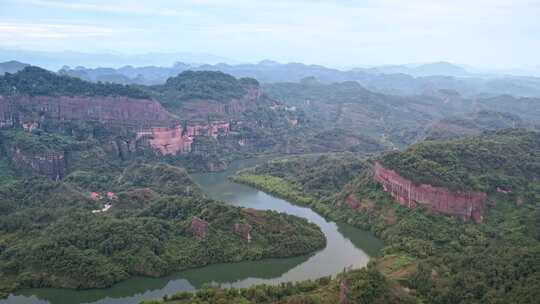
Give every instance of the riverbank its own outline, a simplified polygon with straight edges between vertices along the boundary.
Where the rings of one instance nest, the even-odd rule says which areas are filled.
[[[538,227],[540,211],[538,203],[538,187],[528,187],[526,194],[520,197],[518,193],[505,193],[494,189],[488,196],[488,204],[481,223],[475,223],[428,210],[420,205],[415,208],[408,208],[397,203],[381,184],[374,180],[368,170],[359,170],[350,164],[339,170],[331,170],[344,162],[322,157],[314,159],[301,158],[272,162],[244,171],[234,179],[282,196],[293,197],[305,197],[311,193],[324,192],[319,202],[323,202],[330,211],[329,218],[371,231],[386,242],[382,256],[374,260],[375,268],[400,289],[415,297],[417,301],[429,303],[509,303],[534,303],[538,296],[539,268],[540,253]],[[416,157],[403,158],[412,163],[410,168],[422,168],[422,158],[428,158],[430,164],[449,163],[440,155],[451,155],[450,160],[455,161],[454,156],[492,159],[491,148],[494,142],[503,145],[500,151],[515,151],[517,138],[512,137],[494,140],[477,138],[463,140],[483,148],[467,150],[479,152],[475,154],[459,154],[461,141],[421,144],[407,152]],[[511,175],[508,180],[519,179],[537,173],[532,165],[523,167],[527,172],[508,171]],[[538,155],[537,145],[528,140],[519,153],[523,155]],[[514,167],[513,157],[510,153],[500,161]],[[355,176],[343,182],[343,175],[351,176],[346,172],[355,172]],[[498,174],[483,181],[502,179]],[[330,191],[337,181],[341,186]],[[435,173],[442,174],[448,172],[443,170]],[[486,162],[481,162],[486,166],[493,166]],[[394,153],[392,157],[401,157]],[[475,169],[462,171],[469,172]]]
[[[361,268],[368,264],[369,255],[375,255],[381,247],[380,242],[370,234],[347,225],[331,223],[307,208],[300,207],[250,187],[231,182],[227,177],[244,165],[249,166],[254,165],[258,160],[251,160],[246,162],[236,163],[226,172],[198,174],[192,176],[195,181],[210,198],[226,202],[231,205],[254,209],[285,213],[303,218],[320,227],[326,237],[328,246],[312,255],[279,259],[264,259],[259,261],[212,265],[180,272],[172,276],[163,278],[147,278],[135,277],[105,289],[76,290],[54,289],[45,288],[26,290],[16,295],[12,294],[7,301],[1,303],[41,303],[45,301],[52,304],[61,303],[111,303],[132,304],[147,299],[155,299],[182,291],[195,291],[213,282],[228,287],[242,288],[261,284],[278,285],[285,282],[297,282],[336,274],[351,265],[356,268]]]
[[[296,257],[314,253],[325,247],[326,239],[318,226],[294,215],[260,210],[251,210],[229,205],[206,197],[184,169],[164,164],[140,164],[131,166],[114,176],[113,182],[99,184],[94,172],[75,172],[61,181],[51,181],[44,178],[33,178],[31,184],[22,178],[9,189],[0,188],[0,194],[11,191],[21,194],[6,196],[13,200],[13,216],[0,216],[0,245],[2,252],[0,259],[0,289],[4,294],[22,289],[46,287],[76,289],[105,288],[135,276],[162,277],[179,271],[213,264],[279,258]],[[93,188],[101,188],[116,194],[108,198],[94,195]],[[104,204],[111,207],[98,213],[92,211]]]
[[[300,206],[308,207],[328,220],[335,221],[339,221],[339,217],[332,216],[332,210],[326,205],[318,202],[317,198],[306,193],[302,192],[302,190],[283,179],[275,176],[266,175],[246,174],[244,173],[231,176],[230,179],[234,182],[247,185],[257,189],[276,196],[280,198],[288,200]]]

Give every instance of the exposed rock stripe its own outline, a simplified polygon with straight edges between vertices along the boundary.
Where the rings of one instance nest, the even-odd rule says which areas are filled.
[[[409,208],[414,208],[420,205],[424,206],[429,212],[446,214],[459,217],[464,220],[473,220],[478,223],[482,222],[485,206],[486,193],[480,192],[454,192],[442,187],[436,187],[425,184],[417,184],[399,175],[396,171],[385,168],[378,162],[373,166],[373,178],[382,184],[385,191],[389,193],[393,198],[401,204]]]

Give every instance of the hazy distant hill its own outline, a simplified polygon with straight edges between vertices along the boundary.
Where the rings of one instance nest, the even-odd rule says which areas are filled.
[[[464,68],[460,66],[447,62],[435,62],[433,63],[423,64],[417,66],[397,65],[381,66],[368,69],[366,70],[370,72],[384,74],[405,74],[417,77],[430,76],[436,76],[441,75],[459,77],[469,77],[475,75],[470,73]],[[361,69],[365,71],[365,69]]]
[[[61,73],[83,78],[90,81],[109,81],[122,83],[149,84],[160,84],[165,82],[168,77],[174,76],[185,70],[197,70],[220,71],[234,76],[238,78],[246,77],[255,78],[261,83],[298,82],[307,77],[314,77],[322,83],[329,83],[349,81],[356,81],[361,85],[370,90],[383,93],[399,95],[414,95],[444,89],[454,90],[465,96],[482,96],[487,97],[505,94],[528,97],[535,96],[540,96],[540,78],[534,77],[500,76],[474,76],[461,67],[446,63],[437,63],[427,64],[415,67],[399,66],[382,67],[366,69],[356,69],[345,71],[318,65],[307,65],[300,63],[291,63],[283,64],[272,61],[266,60],[256,64],[224,64],[226,63],[197,65],[177,63],[171,67],[158,67],[154,66],[138,67],[127,66],[117,69],[108,69],[103,68],[91,69],[80,67],[74,69],[62,68]]]
[[[0,62],[0,75],[2,75],[6,73],[15,73],[25,68],[28,64],[23,63],[16,61],[9,61],[5,62]]]
[[[169,77],[173,77],[190,68],[192,66],[182,63],[176,63],[170,67],[146,66],[141,67],[125,66],[117,69],[109,68],[98,68],[90,69],[82,67],[77,67],[73,69],[66,66],[59,70],[60,74],[76,77],[89,81],[96,82],[113,82],[125,84],[141,84],[148,85],[163,84]]]
[[[462,116],[457,116],[446,118],[435,123],[428,128],[426,139],[432,140],[437,139],[444,139],[442,140],[478,135],[485,131],[493,131],[508,128],[525,128],[527,125],[519,116],[508,113],[486,110],[482,110],[477,112]]]
[[[318,131],[333,129],[346,130],[356,135],[368,136],[391,147],[403,147],[426,137],[449,138],[478,134],[482,131],[538,125],[540,114],[540,98],[518,98],[507,95],[503,95],[491,98],[467,98],[452,90],[429,91],[424,94],[405,96],[378,93],[367,89],[356,82],[346,82],[329,84],[320,82],[313,78],[307,78],[299,83],[292,82],[267,84],[263,86],[264,92],[272,98],[304,112],[313,129]],[[477,112],[473,116],[470,112]]]
[[[165,53],[125,54],[121,54],[113,52],[93,53],[88,53],[68,51],[60,52],[53,52],[26,50],[10,49],[0,48],[0,61],[16,60],[52,70],[57,70],[66,65],[71,66],[78,66],[83,64],[87,67],[119,67],[128,65],[147,66],[169,66],[175,62],[181,61],[199,64],[204,63],[232,62],[226,58],[204,53],[191,53],[187,52]]]
[[[283,64],[268,60],[255,64],[205,64],[201,65],[178,62],[169,67],[149,65],[138,67],[128,65],[118,68],[88,68],[80,66],[73,68],[65,65],[58,73],[75,77],[94,82],[111,82],[123,84],[133,84],[150,85],[163,84],[169,77],[173,77],[186,70],[201,71],[220,71],[238,78],[253,78],[263,83],[299,82],[303,79],[311,77],[322,83],[330,83],[350,81],[355,81],[364,87],[375,92],[397,95],[413,95],[428,94],[442,90],[452,90],[465,97],[479,97],[488,98],[503,95],[510,95],[524,97],[540,97],[540,78],[528,76],[501,76],[491,75],[475,76],[466,72],[463,68],[447,63],[437,63],[427,64],[415,67],[401,66],[395,66],[344,71],[317,65],[307,65],[300,63],[291,63]],[[13,73],[23,68],[25,63],[11,62],[0,63],[0,75],[4,66],[9,67]],[[417,75],[438,74],[446,73],[448,75],[413,76],[403,72]],[[468,76],[464,77],[451,76],[461,74]]]

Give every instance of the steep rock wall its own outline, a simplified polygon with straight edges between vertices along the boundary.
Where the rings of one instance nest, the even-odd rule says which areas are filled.
[[[486,193],[480,192],[452,192],[445,188],[422,184],[416,184],[409,180],[401,176],[393,170],[385,168],[378,161],[373,168],[373,178],[383,185],[385,191],[389,193],[392,197],[402,205],[412,209],[420,205],[425,207],[429,212],[446,214],[458,217],[464,220],[473,220],[478,223],[483,221],[483,217],[485,206]]]
[[[239,98],[234,98],[227,100],[197,99],[186,100],[181,103],[181,107],[178,113],[184,119],[195,121],[206,120],[208,116],[218,117],[221,119],[227,117],[236,117],[240,114],[254,107],[261,98],[262,93],[259,86],[248,88],[245,95]]]
[[[12,161],[16,166],[27,169],[30,169],[35,172],[45,175],[54,180],[60,180],[65,176],[66,168],[65,157],[64,152],[47,152],[37,155],[26,154],[18,148],[15,148],[9,152]]]
[[[208,136],[216,139],[220,136],[227,136],[230,131],[230,127],[229,122],[211,122],[213,123],[189,125],[184,128],[181,124],[174,127],[155,127],[137,132],[136,141],[146,141],[154,150],[163,155],[176,155],[179,153],[188,153],[192,151],[192,145],[193,141],[196,136]]]
[[[254,100],[244,99],[235,99],[227,103],[211,100],[202,100],[198,99],[196,100],[191,100],[183,103],[181,113],[182,118],[190,120],[203,120],[210,116],[216,116],[222,118],[228,116],[234,116],[242,113],[249,109],[254,104]]]
[[[245,240],[249,243],[252,239],[251,233],[252,229],[252,226],[248,224],[239,223],[235,223],[233,226],[233,232],[244,239]]]
[[[164,109],[157,101],[148,99],[134,99],[126,97],[76,97],[62,96],[58,97],[50,96],[9,96],[7,97],[0,97],[0,113],[2,113],[5,107],[9,106],[10,116],[17,115],[22,122],[26,122],[24,117],[25,113],[37,113],[44,118],[62,121],[76,120],[93,121],[114,124],[120,124],[128,126],[140,126],[145,125],[160,126],[167,125],[174,120],[174,116]],[[5,120],[5,113],[0,115],[0,119]]]
[[[183,135],[183,129],[181,125],[172,128],[166,127],[155,127],[148,130],[137,132],[137,141],[144,140],[148,142],[149,146],[162,155],[175,155],[178,153],[187,153],[191,151],[191,145],[193,141],[193,138]]]
[[[0,128],[10,127],[13,126],[13,113],[11,109],[11,106],[7,100],[1,96],[0,97]]]
[[[193,217],[191,222],[190,229],[194,237],[199,240],[203,240],[207,238],[208,234],[209,227],[209,223],[208,222],[197,217]]]
[[[241,113],[254,106],[261,97],[261,90],[257,87],[248,90],[245,96],[225,102],[193,100],[186,103],[179,114],[181,118],[172,114],[162,107],[160,103],[152,99],[135,99],[121,96],[111,97],[57,96],[0,96],[0,128],[20,127],[27,131],[46,126],[52,126],[48,122],[53,122],[52,128],[62,127],[64,122],[100,122],[107,128],[112,130],[105,149],[126,160],[133,153],[141,147],[150,148],[160,155],[175,155],[189,153],[205,153],[205,147],[191,146],[197,136],[206,136],[225,144],[229,143],[227,137],[232,134],[229,120]],[[239,147],[245,145],[248,141],[243,141],[234,144]],[[122,133],[122,137],[115,137],[117,128]],[[214,119],[219,119],[211,122],[207,119],[217,113]],[[79,132],[78,130],[67,129],[71,132]],[[71,128],[71,124],[66,124],[67,128]],[[85,128],[81,132],[88,132]],[[137,134],[131,137],[133,133]]]

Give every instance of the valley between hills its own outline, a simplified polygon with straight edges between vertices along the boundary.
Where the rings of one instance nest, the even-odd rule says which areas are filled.
[[[187,69],[156,83],[95,81],[65,71],[57,73],[34,66],[23,66],[0,77],[0,295],[10,301],[23,291],[56,288],[75,290],[107,288],[137,277],[157,278],[210,265],[313,257],[332,244],[325,227],[301,216],[270,210],[272,206],[249,207],[213,197],[195,178],[198,174],[220,174],[239,161],[262,159],[225,177],[232,185],[244,184],[318,213],[328,224],[345,225],[355,234],[366,233],[384,243],[366,255],[365,267],[344,267],[323,276],[307,276],[293,282],[249,284],[231,287],[205,283],[191,290],[178,290],[142,301],[148,303],[534,303],[540,295],[540,99],[530,87],[507,94],[484,94],[489,86],[469,80],[465,86],[450,88],[430,78],[430,89],[407,91],[366,88],[361,79],[330,81],[309,77],[284,82],[256,81],[257,74],[238,77],[213,69]],[[412,77],[410,81],[423,88],[428,79]]]

